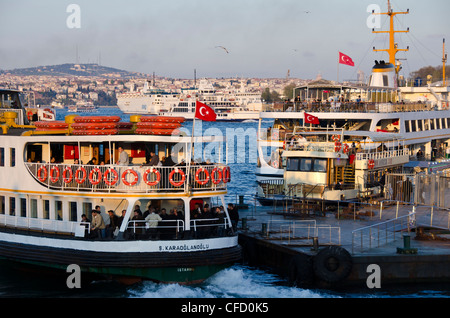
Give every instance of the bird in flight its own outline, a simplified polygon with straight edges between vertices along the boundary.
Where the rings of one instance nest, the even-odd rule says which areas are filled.
[[[225,47],[221,46],[216,46],[216,48],[223,48],[221,49],[225,50],[226,53],[230,53],[229,52]]]

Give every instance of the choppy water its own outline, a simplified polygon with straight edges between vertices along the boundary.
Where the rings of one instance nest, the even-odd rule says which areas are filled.
[[[183,286],[176,284],[162,284],[151,282],[144,282],[126,287],[115,282],[103,281],[83,282],[81,289],[70,290],[66,286],[66,276],[45,276],[32,272],[24,271],[9,263],[0,263],[0,297],[65,297],[100,297],[186,299],[259,298],[269,299],[326,298],[393,298],[397,297],[424,298],[438,298],[450,296],[450,288],[442,287],[430,290],[418,287],[414,289],[381,291],[364,290],[341,292],[335,292],[323,290],[309,290],[289,286],[284,279],[268,271],[237,264],[218,273],[201,284],[192,286]],[[230,163],[232,180],[228,188],[229,193],[227,200],[234,202],[237,194],[251,196],[255,194],[256,188],[254,171],[256,166],[256,143],[251,139],[256,137],[251,134],[256,132],[258,125],[257,120],[240,123],[203,123],[202,130],[206,131],[211,128],[217,128],[225,135],[228,129],[241,129],[236,139],[241,142],[245,139],[246,155],[240,158],[237,153]],[[129,115],[124,115],[116,108],[102,108],[98,113],[104,115],[120,115],[125,121],[129,120]],[[65,110],[58,110],[57,119],[62,120],[67,113]],[[192,124],[188,121],[186,128],[190,133]],[[269,126],[272,122],[264,122],[265,127]]]

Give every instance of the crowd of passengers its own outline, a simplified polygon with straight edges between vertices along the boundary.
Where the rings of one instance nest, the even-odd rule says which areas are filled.
[[[150,205],[146,211],[142,212],[139,205],[136,205],[133,212],[124,235],[124,239],[174,239],[181,238],[183,234],[183,223],[185,220],[184,213],[176,208],[171,208],[168,214],[165,208],[158,209]],[[231,203],[228,204],[228,211],[232,226],[230,229],[226,224],[226,219],[224,207],[220,206],[211,208],[207,202],[204,206],[196,202],[194,208],[190,211],[191,229],[195,238],[203,238],[215,236],[223,236],[228,233],[236,231],[239,218],[238,209]],[[92,211],[92,221],[83,213],[81,222],[86,228],[85,237],[92,239],[112,239],[116,237],[123,222],[125,216],[126,210],[122,210],[122,214],[119,218],[112,209],[108,211],[109,217],[109,222],[105,222],[101,214],[100,206],[97,205]]]

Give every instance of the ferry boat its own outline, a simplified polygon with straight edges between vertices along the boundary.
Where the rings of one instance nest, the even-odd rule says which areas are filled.
[[[345,85],[329,81],[321,80],[315,81],[294,90],[295,101],[282,104],[274,112],[261,112],[258,146],[258,162],[256,172],[257,181],[279,183],[283,182],[284,170],[282,155],[285,145],[289,142],[285,137],[291,135],[295,127],[301,127],[309,125],[326,130],[343,129],[343,143],[357,135],[369,135],[374,140],[386,138],[393,140],[404,139],[404,146],[409,150],[409,155],[415,158],[419,150],[425,154],[424,158],[433,160],[437,149],[450,147],[450,131],[449,88],[447,84],[439,88],[433,87],[430,80],[427,86],[420,89],[398,86],[398,73],[401,67],[396,55],[399,50],[394,37],[395,33],[393,17],[397,14],[405,14],[409,12],[394,12],[388,0],[388,12],[384,13],[390,17],[390,31],[372,31],[376,33],[385,32],[390,34],[389,49],[376,51],[388,51],[390,62],[376,61],[373,67],[368,86]],[[261,129],[261,120],[273,120],[273,126],[267,131]],[[434,97],[434,101],[419,99],[417,93],[425,91]],[[308,118],[316,120],[316,124],[308,124]]]
[[[193,120],[195,115],[195,110],[196,100],[208,105],[214,110],[217,116],[216,121],[234,121],[257,120],[262,107],[261,94],[258,92],[251,92],[245,89],[242,82],[239,89],[227,89],[220,91],[216,90],[210,82],[205,79],[201,79],[198,88],[184,88],[179,92],[169,92],[150,86],[148,81],[145,82],[143,90],[139,92],[130,92],[122,94],[117,97],[118,101],[118,106],[124,113],[184,117],[188,120]]]
[[[192,164],[187,159],[192,140],[200,146],[213,142],[222,148],[224,140],[217,137],[190,137],[178,131],[185,118],[154,116],[130,116],[130,122],[122,122],[118,116],[89,116],[69,115],[62,121],[25,123],[24,108],[19,105],[15,109],[8,108],[0,114],[4,129],[0,137],[0,258],[39,267],[66,271],[69,265],[77,264],[82,272],[123,281],[149,280],[185,284],[198,283],[240,259],[241,253],[237,235],[232,226],[224,198],[230,178],[230,168],[221,162]],[[206,203],[212,208],[224,206],[224,213],[198,215],[196,210],[203,209]],[[146,164],[151,153],[169,158],[163,166]],[[146,209],[151,217],[144,220]],[[100,215],[104,220],[97,227]],[[153,214],[153,209],[161,215]]]

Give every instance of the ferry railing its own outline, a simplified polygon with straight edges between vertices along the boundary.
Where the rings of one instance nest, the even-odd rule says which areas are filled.
[[[214,191],[226,190],[226,184],[229,180],[229,167],[222,164],[202,165],[192,165],[188,173],[189,166],[174,166],[168,167],[98,165],[45,164],[35,163],[25,163],[27,168],[37,181],[49,188],[64,190],[109,192],[141,192],[145,193],[158,192]]]
[[[415,225],[416,212],[413,208],[413,211],[407,215],[399,217],[383,222],[378,223],[352,231],[352,251],[353,255],[358,249],[361,252],[367,251],[373,248],[386,245],[402,237],[401,232],[410,232],[411,228]]]
[[[390,158],[394,157],[409,156],[409,149],[404,148],[404,149],[393,150],[370,152],[360,152],[356,154],[356,160],[374,160]]]
[[[326,102],[286,102],[282,104],[280,103],[274,103],[272,109],[264,110],[267,112],[344,112],[383,113],[400,112],[407,112],[428,111],[433,108],[425,103],[393,103],[385,102],[387,103],[365,102]]]

